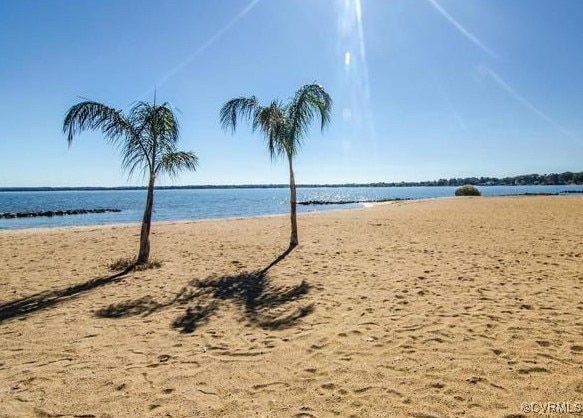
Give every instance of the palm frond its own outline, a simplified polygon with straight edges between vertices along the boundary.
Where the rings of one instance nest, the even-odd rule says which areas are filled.
[[[289,133],[287,147],[290,155],[295,155],[301,145],[302,140],[307,134],[310,126],[315,116],[319,113],[321,128],[323,131],[330,121],[330,117],[332,104],[332,100],[330,96],[322,86],[314,83],[302,86],[297,92],[286,108],[289,126]]]
[[[145,102],[137,102],[132,108],[130,112],[130,119],[138,135],[125,142],[123,166],[129,171],[130,176],[138,169],[148,169],[153,170],[164,153],[168,150],[173,150],[178,140],[180,132],[179,126],[172,110],[166,102],[160,105],[155,105]]]
[[[128,176],[131,177],[135,171],[143,171],[144,176],[147,169],[151,172],[154,166],[153,152],[155,140],[151,134],[151,116],[154,110],[154,106],[147,102],[139,101],[134,104],[130,109],[128,119],[134,130],[134,135],[126,140],[122,153],[122,167],[128,171]]]
[[[143,145],[146,149],[151,150],[153,146],[153,142],[156,137],[154,130],[153,123],[155,110],[155,106],[147,102],[139,101],[130,109],[130,119],[132,123],[136,128],[139,137]]]
[[[141,171],[144,175],[147,171],[151,171],[152,164],[151,157],[148,152],[148,148],[145,147],[141,139],[132,137],[132,138],[124,143],[122,151],[122,168],[127,171],[128,177],[132,177],[136,171]]]
[[[266,139],[269,153],[272,160],[284,154],[286,150],[287,125],[287,121],[284,107],[278,101],[274,100],[268,107],[261,107],[253,121],[254,130],[258,129],[262,132]]]
[[[71,146],[74,136],[86,130],[101,130],[107,140],[115,144],[121,137],[134,135],[133,129],[131,124],[121,111],[115,109],[97,102],[88,100],[79,103],[71,107],[66,113],[63,125],[63,133],[67,135],[68,144]]]
[[[250,97],[240,97],[230,100],[224,104],[220,111],[220,123],[223,130],[230,130],[233,134],[236,130],[238,120],[245,120],[251,123],[254,131],[256,128],[254,121],[258,112],[261,109],[254,95]]]
[[[159,135],[160,139],[163,143],[176,144],[179,138],[180,130],[178,122],[173,112],[168,103],[164,103],[155,107],[155,117],[157,134]]]
[[[194,152],[186,151],[168,151],[163,154],[160,159],[155,170],[156,173],[165,173],[174,178],[179,172],[179,171],[186,170],[196,171],[198,164],[198,158]]]

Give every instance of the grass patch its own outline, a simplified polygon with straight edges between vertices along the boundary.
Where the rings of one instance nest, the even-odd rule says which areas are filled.
[[[149,260],[147,263],[140,265],[135,266],[136,258],[134,257],[122,257],[113,261],[108,264],[108,268],[112,271],[122,271],[127,269],[131,267],[138,271],[157,268],[161,267],[162,263],[161,261],[154,259]]]

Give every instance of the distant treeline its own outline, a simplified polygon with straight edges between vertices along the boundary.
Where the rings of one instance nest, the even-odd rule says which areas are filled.
[[[401,183],[385,183],[383,186],[461,186],[467,184],[479,186],[492,186],[535,185],[576,185],[583,184],[583,172],[566,172],[558,174],[556,173],[546,174],[531,174],[500,178],[490,177],[473,177],[459,178],[441,179],[434,181],[413,182]]]
[[[479,186],[547,185],[578,185],[583,184],[583,172],[565,172],[558,174],[554,173],[548,174],[531,174],[500,178],[490,177],[473,177],[442,179],[430,181],[410,182],[386,182],[364,183],[326,184],[298,184],[297,188],[330,187],[413,187],[424,186],[428,187],[437,186],[459,186],[467,184]],[[145,190],[145,187],[119,186],[121,187],[0,187],[0,192],[13,191],[81,191],[126,190]],[[157,186],[156,190],[203,189],[243,189],[266,188],[288,188],[289,184],[261,184],[259,185],[198,185],[176,186]]]

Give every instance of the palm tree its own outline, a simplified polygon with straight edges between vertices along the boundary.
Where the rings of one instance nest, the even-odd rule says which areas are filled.
[[[177,151],[176,146],[179,136],[179,127],[174,114],[168,103],[158,105],[145,102],[137,102],[125,116],[121,111],[94,101],[83,101],[71,107],[67,112],[64,120],[63,131],[66,135],[69,147],[72,143],[74,136],[85,130],[101,130],[106,140],[120,148],[122,157],[122,167],[128,171],[130,176],[137,170],[149,175],[146,203],[142,221],[139,252],[135,264],[139,266],[148,262],[150,251],[150,242],[149,238],[154,200],[154,187],[157,176],[166,173],[173,177],[180,171],[185,169],[195,171],[198,165],[198,158],[193,152]]]
[[[322,132],[329,123],[332,104],[332,99],[323,87],[317,84],[309,84],[301,87],[287,103],[283,103],[277,100],[272,101],[267,107],[259,104],[255,96],[235,98],[225,103],[220,111],[220,122],[223,128],[235,133],[238,120],[242,119],[250,123],[253,132],[258,130],[266,138],[268,151],[272,160],[285,155],[288,161],[290,184],[290,199],[291,225],[290,250],[299,244],[298,238],[296,212],[296,188],[293,167],[293,159],[297,154],[315,116],[319,116]]]

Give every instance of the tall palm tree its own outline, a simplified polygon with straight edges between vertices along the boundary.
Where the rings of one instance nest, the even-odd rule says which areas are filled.
[[[238,120],[245,120],[250,123],[253,132],[258,131],[265,137],[269,154],[273,160],[281,156],[287,157],[289,170],[290,184],[290,209],[291,225],[290,250],[299,244],[298,238],[296,212],[296,188],[293,167],[293,159],[298,153],[304,138],[308,132],[314,117],[319,116],[322,132],[329,123],[332,104],[332,99],[323,87],[317,84],[308,84],[301,87],[286,104],[274,99],[268,106],[260,106],[255,96],[235,98],[225,103],[220,111],[220,122],[223,128],[235,133]]]
[[[66,135],[69,147],[72,143],[74,136],[85,130],[100,130],[106,139],[121,150],[122,167],[128,171],[130,176],[137,170],[149,175],[146,203],[141,227],[140,244],[136,265],[147,264],[150,252],[150,234],[154,195],[155,182],[158,176],[165,173],[173,177],[180,171],[185,169],[195,171],[198,165],[198,158],[194,152],[177,151],[176,146],[179,136],[179,127],[174,114],[168,103],[158,105],[145,102],[137,102],[125,116],[121,111],[94,101],[83,101],[71,107],[67,112],[64,120],[63,131]]]

